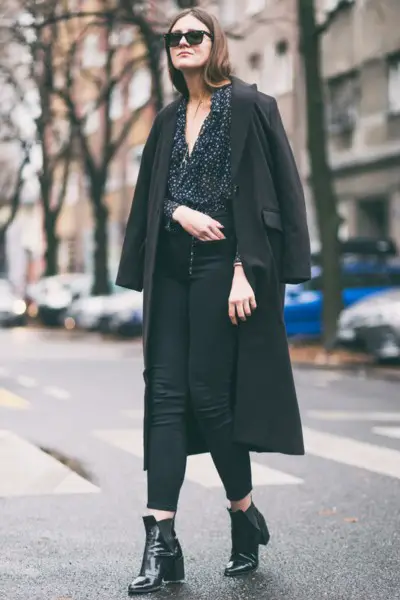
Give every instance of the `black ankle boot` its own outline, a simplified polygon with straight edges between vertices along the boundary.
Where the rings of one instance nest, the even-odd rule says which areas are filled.
[[[232,548],[230,560],[224,571],[225,576],[231,577],[243,575],[255,570],[258,566],[258,547],[260,544],[267,545],[270,537],[264,517],[253,504],[244,512],[240,510],[234,512],[230,509],[228,509],[231,519]]]
[[[128,592],[130,595],[153,592],[159,589],[163,582],[180,582],[184,580],[184,562],[182,550],[174,530],[174,519],[167,519],[157,522],[153,515],[143,517],[146,533],[146,543],[140,573],[138,577],[129,585]]]

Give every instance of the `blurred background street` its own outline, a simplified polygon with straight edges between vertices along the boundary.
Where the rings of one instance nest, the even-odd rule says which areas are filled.
[[[223,581],[220,572],[230,550],[229,525],[223,493],[209,456],[190,459],[179,515],[179,528],[186,551],[189,583],[181,588],[166,588],[159,597],[294,600],[396,600],[400,593],[400,0],[2,0],[0,7],[0,507],[0,599],[65,600],[125,598],[127,584],[137,570],[143,537],[141,516],[145,502],[146,480],[142,467],[142,294],[115,286],[115,276],[145,141],[156,113],[176,96],[167,75],[162,37],[170,17],[183,8],[199,5],[217,14],[226,32],[235,75],[276,98],[304,185],[312,247],[312,279],[306,283],[286,286],[284,314],[305,430],[306,458],[253,455],[257,502],[266,515],[272,534],[271,545],[263,551],[260,571],[244,582]]]

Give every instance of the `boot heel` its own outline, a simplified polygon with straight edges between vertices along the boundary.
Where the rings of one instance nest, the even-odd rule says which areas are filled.
[[[270,537],[270,536],[265,520],[263,516],[259,511],[258,513],[258,522],[260,529],[260,544],[265,545],[267,545],[269,541]]]
[[[183,555],[173,561],[171,567],[162,579],[166,582],[172,582],[174,583],[183,582],[185,578],[184,561]]]

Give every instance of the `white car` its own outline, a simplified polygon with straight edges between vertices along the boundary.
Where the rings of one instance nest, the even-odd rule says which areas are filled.
[[[0,326],[13,326],[24,325],[26,321],[26,314],[27,306],[24,300],[17,294],[13,290],[11,285],[7,280],[1,279],[0,282]]]
[[[116,313],[126,310],[133,306],[142,305],[142,294],[138,292],[123,289],[116,286],[113,290],[113,294],[106,296],[97,296],[79,299],[73,302],[64,317],[64,328],[71,329],[101,330],[107,331],[106,325],[110,317]]]
[[[393,360],[400,360],[400,288],[383,291],[369,296],[343,310],[338,320],[337,340],[341,345],[362,347],[378,361]]]

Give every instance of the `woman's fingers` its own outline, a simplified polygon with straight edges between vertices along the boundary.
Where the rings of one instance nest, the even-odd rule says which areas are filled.
[[[232,324],[237,325],[236,310],[235,302],[229,301],[228,312],[229,317],[232,323]]]
[[[247,320],[246,319],[245,313],[244,310],[243,301],[237,301],[236,304],[236,311],[239,318],[243,321]]]
[[[217,235],[219,239],[225,239],[225,235],[224,235],[223,231],[220,230],[224,228],[224,227],[221,223],[215,220],[213,220],[211,226],[212,231]]]
[[[204,230],[201,231],[195,236],[202,241],[215,241],[223,239],[225,239],[224,235],[217,227],[213,226],[209,226]]]
[[[250,303],[249,299],[247,299],[243,301],[243,306],[244,314],[247,316],[251,316],[252,310],[251,312]]]
[[[246,321],[246,317],[251,316],[253,310],[257,307],[256,302],[254,297],[250,297],[249,299],[232,301],[229,301],[229,309],[228,311],[230,320],[233,324],[237,325],[237,316],[242,321]]]

